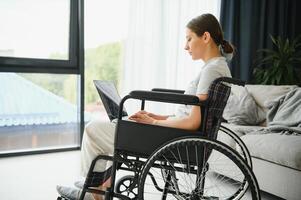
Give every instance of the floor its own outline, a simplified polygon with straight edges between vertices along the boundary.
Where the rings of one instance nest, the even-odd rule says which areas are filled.
[[[72,186],[74,181],[80,179],[80,155],[79,151],[69,151],[71,152],[53,153],[37,155],[4,158],[0,158],[0,199],[11,200],[53,200],[57,198],[56,185],[59,184]],[[262,199],[265,200],[282,200],[281,199],[266,193],[262,193]]]
[[[4,158],[0,158],[0,199],[11,200],[53,200],[57,198],[56,186],[57,184],[70,185],[79,177],[80,156],[79,151],[69,151],[71,152],[42,154],[38,155],[16,157]]]

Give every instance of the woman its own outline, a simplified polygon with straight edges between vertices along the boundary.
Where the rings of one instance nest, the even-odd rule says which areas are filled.
[[[202,59],[205,63],[200,70],[199,74],[191,82],[185,92],[185,94],[195,95],[201,100],[206,100],[208,96],[208,89],[213,80],[217,78],[226,76],[231,77],[229,69],[227,65],[226,58],[231,59],[233,52],[233,46],[223,38],[223,32],[217,19],[212,14],[204,14],[193,19],[187,24],[186,37],[186,43],[185,48],[191,56],[193,60],[197,60]],[[87,174],[91,161],[98,155],[102,154],[113,155],[115,124],[96,121],[89,123],[85,128],[85,130],[82,145],[82,171],[84,176]],[[176,116],[171,118],[167,116],[158,115],[144,111],[140,111],[129,118],[139,123],[143,123],[190,130],[197,130],[199,127],[201,119],[201,112],[198,106],[186,106],[184,105],[179,107]],[[60,194],[71,199],[78,199],[81,190],[59,186],[57,189]],[[102,161],[97,164],[95,171],[100,171],[99,176],[106,168],[106,163]],[[110,185],[110,178],[99,186],[102,189]],[[86,195],[85,199],[93,199],[92,195]],[[94,200],[100,200],[101,197],[94,196]],[[77,183],[76,186],[81,185]]]

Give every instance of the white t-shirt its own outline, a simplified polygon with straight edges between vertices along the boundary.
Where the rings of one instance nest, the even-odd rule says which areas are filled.
[[[225,57],[216,57],[209,60],[205,63],[205,64],[201,69],[201,70],[194,80],[191,81],[189,85],[185,90],[185,94],[195,95],[208,94],[208,90],[212,82],[216,79],[220,77],[231,77],[231,73],[228,67]],[[176,117],[180,117],[187,116],[190,114],[192,106],[186,105],[180,105],[177,110]]]

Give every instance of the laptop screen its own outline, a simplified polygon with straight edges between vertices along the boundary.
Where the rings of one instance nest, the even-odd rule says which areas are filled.
[[[121,99],[113,82],[100,80],[95,80],[93,81],[95,85],[101,99],[108,116],[111,121],[117,118],[118,118],[119,106]],[[122,115],[123,116],[128,116],[124,108]]]

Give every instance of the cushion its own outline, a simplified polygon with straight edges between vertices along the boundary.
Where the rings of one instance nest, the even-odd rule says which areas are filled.
[[[263,111],[267,111],[267,109],[266,105],[268,105],[269,101],[275,100],[276,99],[285,94],[291,90],[297,87],[298,86],[292,85],[282,85],[278,86],[272,85],[246,85],[247,88],[249,92],[253,97],[258,106],[259,106],[265,110]]]
[[[240,137],[251,132],[258,130],[263,128],[259,126],[249,126],[235,125],[227,123],[222,123],[222,127],[223,126],[233,131],[236,135]],[[236,148],[236,143],[233,138],[224,133],[220,130],[218,133],[218,135],[217,140],[221,141],[229,146],[234,149]]]
[[[263,121],[265,120],[266,116],[265,112],[257,105],[252,96],[248,91],[247,88],[239,86],[232,86],[231,93],[224,111],[223,116],[225,120],[229,123],[240,125],[257,125]]]
[[[238,135],[240,137],[247,134],[253,134],[253,132],[258,130],[262,130],[264,128],[261,126],[257,126],[251,125],[253,126],[243,125],[237,125],[226,123],[222,123],[222,125],[236,133],[236,135]]]
[[[251,156],[259,158],[276,163],[282,165],[294,168],[295,169],[301,170],[301,136],[292,135],[270,134],[249,134],[241,137],[241,138],[246,145],[251,155]]]

